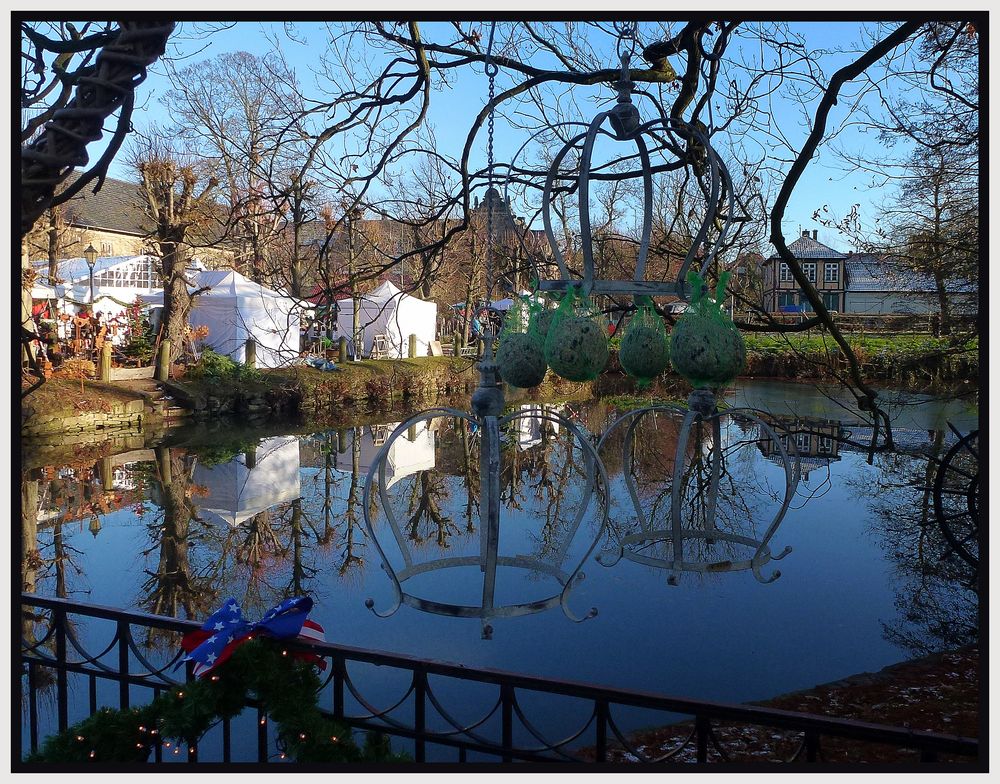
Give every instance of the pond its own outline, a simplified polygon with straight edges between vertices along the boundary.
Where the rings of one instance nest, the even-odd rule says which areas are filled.
[[[770,553],[792,552],[755,572],[730,568],[755,552],[731,541],[698,540],[691,557],[714,565],[704,572],[673,571],[663,565],[665,542],[628,538],[641,529],[624,474],[634,477],[639,508],[655,529],[670,529],[666,511],[680,420],[664,412],[641,421],[627,461],[621,430],[601,448],[608,475],[609,523],[603,529],[586,478],[586,453],[555,413],[599,436],[616,415],[607,401],[523,406],[523,417],[504,430],[499,482],[502,503],[495,585],[484,590],[477,426],[463,419],[443,415],[407,428],[386,453],[384,499],[374,499],[376,541],[371,541],[362,516],[364,476],[400,419],[312,432],[304,427],[245,430],[229,425],[172,431],[168,446],[33,470],[24,491],[38,519],[26,521],[27,591],[183,618],[203,619],[232,595],[253,619],[286,596],[309,593],[329,641],[488,668],[727,702],[762,700],[970,641],[975,638],[978,607],[972,567],[950,554],[927,505],[928,455],[942,455],[956,440],[947,423],[964,433],[979,427],[975,404],[898,392],[892,406],[897,450],[868,455],[871,434],[834,390],[789,383],[747,382],[730,391],[726,403],[770,412],[767,420],[800,455],[802,477],[787,514],[770,542]],[[722,529],[759,542],[779,506],[785,478],[775,446],[751,420],[727,415],[719,434],[728,458],[716,515]],[[373,674],[364,693],[374,704],[389,704],[404,686]],[[485,619],[441,614],[441,605],[479,608],[486,602],[499,610]],[[564,719],[558,710],[538,704],[531,719],[556,731]],[[173,640],[144,641],[167,657]],[[548,608],[521,614],[517,608],[543,600]],[[705,444],[688,444],[687,459],[697,460]],[[400,605],[390,570],[407,598]],[[54,720],[42,715],[43,736]]]

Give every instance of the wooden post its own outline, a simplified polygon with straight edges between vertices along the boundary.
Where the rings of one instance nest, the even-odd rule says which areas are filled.
[[[161,341],[156,370],[155,377],[157,381],[166,381],[169,379],[170,365],[170,358],[171,342],[168,338]]]
[[[417,336],[411,333],[409,336],[408,355],[409,358],[416,358],[417,354]]]
[[[103,382],[111,382],[112,347],[110,341],[106,339],[101,348],[100,359],[99,380]]]
[[[460,356],[462,345],[462,336],[461,332],[457,331],[454,334],[454,345],[453,352],[456,357]]]
[[[485,343],[483,339],[479,339],[477,342],[477,357],[481,357],[484,355],[485,347]]]
[[[256,367],[256,343],[255,338],[251,337],[246,340],[245,349],[245,364],[249,367]]]
[[[338,340],[339,352],[339,361],[342,365],[348,363],[348,341],[345,336],[341,336]]]

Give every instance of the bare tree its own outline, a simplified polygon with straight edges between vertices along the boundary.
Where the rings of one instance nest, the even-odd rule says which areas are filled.
[[[161,339],[171,340],[171,361],[181,355],[188,316],[197,292],[189,292],[186,267],[191,257],[192,243],[196,243],[200,232],[202,238],[220,224],[219,207],[210,197],[218,183],[214,177],[204,175],[193,163],[185,162],[166,138],[154,134],[137,141],[130,150],[130,162],[139,175],[146,202],[143,206],[154,227],[150,239],[160,259],[164,294]]]

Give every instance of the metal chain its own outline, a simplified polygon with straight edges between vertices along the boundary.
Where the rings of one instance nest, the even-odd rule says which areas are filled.
[[[629,21],[617,22],[613,22],[613,28],[618,35],[618,39],[616,49],[619,59],[626,55],[630,58],[635,54],[637,46],[637,31],[638,23],[635,21]]]
[[[488,118],[487,159],[487,175],[488,181],[487,198],[489,202],[494,186],[494,148],[495,112],[492,106],[495,96],[495,79],[498,72],[498,67],[492,58],[492,52],[496,22],[492,22],[486,54],[484,70],[489,79],[488,100],[490,107]],[[494,236],[493,215],[495,206],[492,202],[487,204],[486,290],[488,302],[492,302],[494,285],[493,255],[492,250]]]

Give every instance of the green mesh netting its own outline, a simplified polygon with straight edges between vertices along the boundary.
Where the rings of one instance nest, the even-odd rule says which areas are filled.
[[[636,379],[640,388],[646,387],[666,369],[670,360],[669,342],[663,319],[656,313],[652,300],[647,296],[637,298],[638,309],[629,322],[621,341],[619,351],[619,359],[624,370]]]
[[[552,317],[545,341],[545,357],[550,368],[560,376],[571,381],[587,381],[595,379],[605,367],[609,356],[606,321],[588,297],[581,296],[572,287],[566,294]]]
[[[515,298],[514,303],[505,316],[503,329],[498,337],[498,346],[495,357],[500,377],[511,386],[522,388],[528,388],[536,386],[542,382],[547,370],[543,341],[531,327],[534,320],[533,306],[528,299]]]
[[[714,300],[707,296],[708,289],[702,277],[693,271],[687,277],[693,288],[691,304],[671,331],[670,359],[675,370],[696,388],[718,387],[735,379],[745,364],[745,348],[742,336],[730,318],[721,308],[730,272],[721,273]]]

